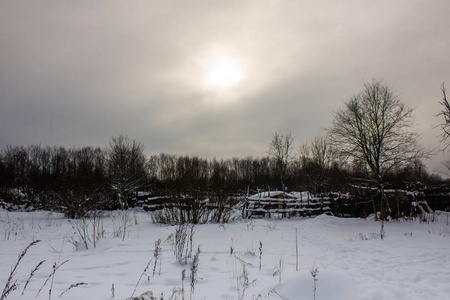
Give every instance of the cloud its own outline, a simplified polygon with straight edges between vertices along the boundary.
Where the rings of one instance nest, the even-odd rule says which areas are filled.
[[[449,1],[417,2],[403,1],[266,1],[63,1],[1,1],[0,6],[0,145],[43,143],[41,144],[107,146],[111,137],[123,133],[141,141],[149,152],[193,153],[210,157],[255,156],[265,155],[273,132],[291,129],[299,144],[323,133],[323,128],[330,126],[333,114],[348,97],[361,89],[364,80],[382,79],[396,90],[404,102],[416,108],[417,129],[424,135],[424,143],[437,148],[439,142],[431,126],[439,122],[434,116],[440,109],[440,85],[443,81],[450,82],[447,31],[450,21],[446,14],[450,9]],[[215,90],[205,86],[205,76],[212,62],[219,57],[231,57],[241,64],[243,80],[228,90]],[[435,169],[443,158],[439,158],[429,165]]]

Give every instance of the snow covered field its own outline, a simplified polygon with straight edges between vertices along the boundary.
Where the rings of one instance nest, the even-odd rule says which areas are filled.
[[[9,294],[7,299],[34,299],[52,271],[54,263],[61,265],[42,289],[37,299],[49,299],[49,289],[53,290],[50,298],[56,299],[73,284],[84,283],[72,288],[62,295],[62,299],[125,299],[134,293],[135,297],[150,290],[159,300],[163,292],[163,299],[182,299],[180,287],[184,286],[184,299],[314,299],[312,270],[316,269],[316,299],[450,299],[450,231],[448,216],[443,212],[435,223],[425,224],[415,221],[391,221],[385,223],[385,240],[379,239],[380,223],[372,220],[358,219],[344,219],[323,215],[313,218],[241,220],[222,225],[215,224],[195,225],[193,254],[200,248],[197,282],[191,296],[191,265],[180,265],[176,260],[169,236],[174,233],[177,226],[153,224],[147,212],[139,211],[128,211],[129,222],[124,242],[119,234],[121,223],[120,212],[110,212],[100,220],[103,236],[94,247],[92,241],[85,247],[82,243],[75,247],[73,242],[78,240],[71,223],[60,214],[45,212],[8,212],[0,210],[0,282],[2,290],[20,252],[34,240],[42,240],[30,248],[18,267],[15,276],[20,287]],[[153,276],[155,242],[161,238],[161,254]],[[41,260],[45,260],[29,282],[22,296],[22,291],[31,272]],[[298,238],[298,257],[296,253],[296,234]],[[185,268],[185,278],[182,282],[182,273]],[[88,228],[92,231],[92,225],[88,222]],[[149,262],[149,268],[143,272]]]

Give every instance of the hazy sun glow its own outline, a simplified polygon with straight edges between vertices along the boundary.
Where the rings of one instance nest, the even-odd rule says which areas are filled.
[[[207,84],[212,87],[227,87],[231,86],[235,84],[241,80],[241,70],[238,64],[234,61],[230,59],[220,59],[212,64],[210,69],[207,75]]]

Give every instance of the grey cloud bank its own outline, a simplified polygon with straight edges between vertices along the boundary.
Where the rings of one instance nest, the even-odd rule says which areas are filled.
[[[423,135],[422,143],[430,148],[439,147],[439,130],[432,127],[441,121],[435,116],[441,108],[438,102],[443,98],[438,86],[444,81],[450,85],[450,35],[449,1],[263,1],[0,1],[0,146],[39,144],[78,146],[106,146],[111,137],[123,133],[142,142],[149,153],[169,152],[197,154],[210,157],[255,156],[265,155],[273,132],[291,130],[298,144],[324,133],[323,129],[331,125],[333,114],[349,96],[360,91],[364,80],[381,79],[392,87],[406,104],[415,108],[417,130]],[[205,85],[207,70],[217,57],[234,57],[242,69],[243,79],[230,88],[216,89]],[[439,171],[443,160],[448,158],[448,153],[437,155],[428,163],[430,171]]]

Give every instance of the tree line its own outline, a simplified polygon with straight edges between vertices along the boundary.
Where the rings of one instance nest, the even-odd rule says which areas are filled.
[[[224,201],[234,196],[244,196],[248,193],[255,193],[259,190],[308,190],[315,194],[326,193],[332,191],[347,192],[350,181],[356,183],[361,176],[358,165],[346,165],[340,162],[325,138],[321,137],[300,146],[296,156],[284,161],[285,166],[280,166],[279,158],[275,156],[235,158],[229,159],[208,159],[196,156],[170,154],[146,155],[142,144],[125,136],[120,136],[111,140],[110,147],[105,149],[94,147],[71,148],[52,146],[8,146],[0,152],[0,167],[1,197],[6,203],[47,210],[58,209],[66,212],[69,217],[80,217],[90,209],[96,208],[111,209],[120,208],[124,209],[137,204],[138,192],[145,192],[150,196],[169,196],[173,199],[180,199],[189,197],[197,199],[214,198]],[[419,182],[426,184],[440,179],[429,175],[421,161],[416,161],[389,174],[390,187],[411,188]]]

